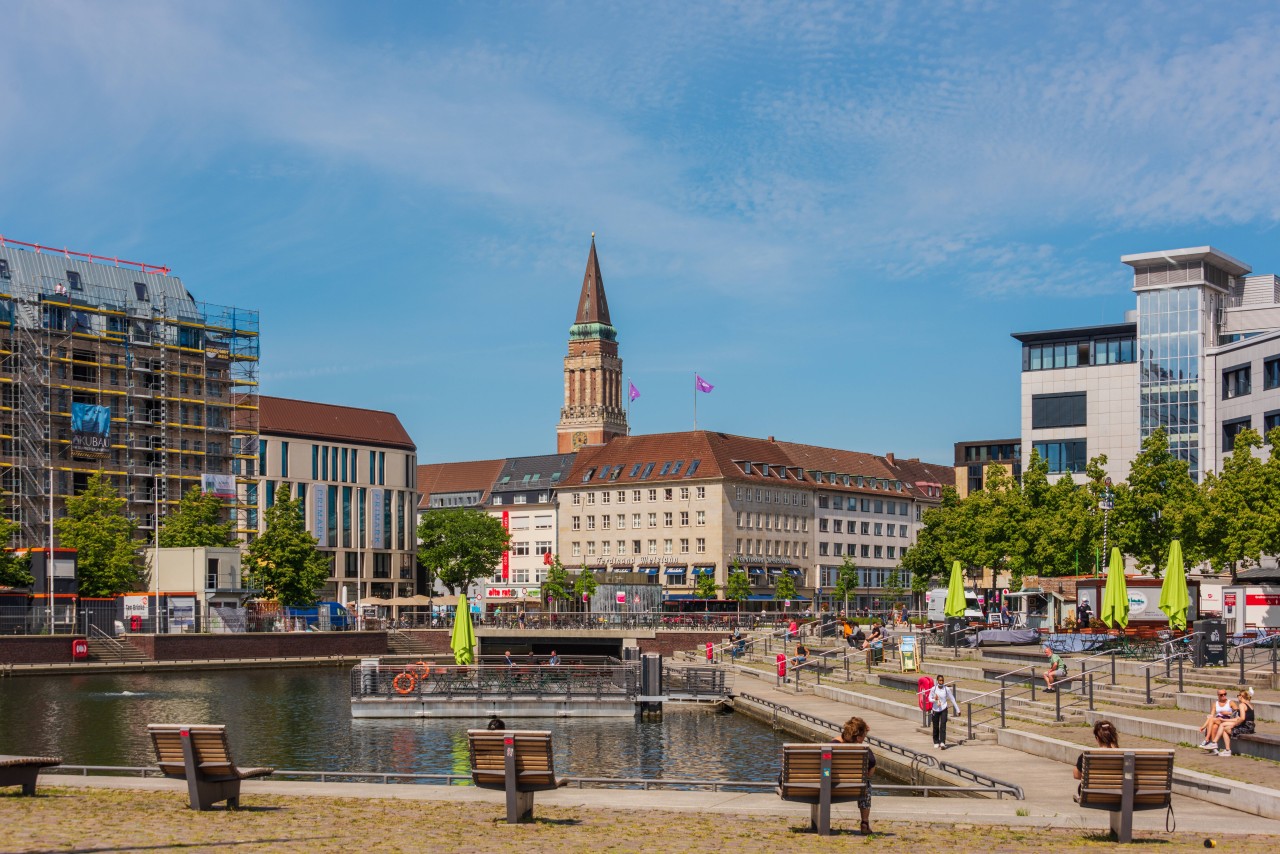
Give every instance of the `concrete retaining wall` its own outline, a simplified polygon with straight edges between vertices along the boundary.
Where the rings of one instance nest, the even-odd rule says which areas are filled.
[[[386,655],[388,651],[386,632],[287,632],[283,633],[128,635],[121,638],[155,661],[222,659],[265,659],[281,657],[311,657],[334,656],[349,658]]]
[[[1115,725],[1118,732],[1178,744],[1198,745],[1203,737],[1196,725],[1117,714],[1113,712],[1087,711],[1083,714],[1090,725],[1101,719],[1107,719]],[[1254,742],[1244,738],[1233,738],[1231,743],[1233,753],[1280,762],[1280,748],[1268,743]]]
[[[1176,704],[1178,708],[1202,712],[1207,715],[1216,697],[1212,696],[1208,693],[1200,694],[1180,693],[1175,695]],[[1276,722],[1280,722],[1280,703],[1258,701],[1254,700],[1252,704],[1255,710],[1256,719]],[[1233,694],[1231,699],[1235,699]]]
[[[84,636],[68,635],[41,636],[31,635],[7,636],[0,640],[0,663],[20,664],[68,663],[73,661],[71,652],[73,640],[78,639],[84,640]]]
[[[1273,819],[1280,818],[1280,791],[1175,767],[1174,776],[1174,789],[1177,794]],[[1064,763],[1064,774],[1070,774],[1069,766],[1073,765],[1082,748],[1079,744],[1011,729],[997,731],[997,743],[1003,746]]]

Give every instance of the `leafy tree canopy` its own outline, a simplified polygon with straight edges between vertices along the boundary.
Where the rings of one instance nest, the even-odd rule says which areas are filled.
[[[317,549],[317,539],[304,529],[301,498],[290,498],[288,485],[281,485],[276,492],[273,506],[266,510],[264,531],[249,546],[243,560],[243,570],[250,574],[267,596],[285,606],[305,606],[314,604],[318,592],[330,577],[329,558]]]
[[[700,599],[708,600],[716,598],[717,593],[716,589],[715,576],[709,573],[697,576],[695,591],[695,596]]]
[[[30,554],[18,556],[2,546],[9,543],[22,526],[6,518],[0,516],[0,587],[27,587],[33,583],[34,579],[30,571]]]
[[[585,603],[587,601],[586,597],[594,596],[598,588],[597,580],[593,571],[583,565],[576,577],[573,584],[573,591],[577,600]]]
[[[793,576],[788,572],[784,572],[777,579],[774,591],[774,600],[778,601],[793,600],[798,595]]]
[[[751,594],[751,585],[747,574],[736,559],[730,564],[726,587],[726,599],[740,602],[748,600]]]
[[[542,592],[550,601],[563,602],[571,597],[572,585],[569,576],[558,555],[554,559],[545,576],[541,588]]]
[[[233,522],[226,518],[226,505],[223,499],[194,487],[182,497],[177,509],[164,518],[159,535],[159,545],[163,548],[233,547],[237,545]]]
[[[420,563],[452,593],[466,589],[474,582],[488,577],[492,574],[509,542],[509,535],[499,520],[480,510],[472,508],[449,508],[431,510],[424,514],[417,530],[419,540],[418,557]]]
[[[89,597],[104,597],[139,589],[144,579],[134,539],[135,522],[125,515],[125,502],[101,471],[91,476],[83,493],[66,499],[66,515],[54,522],[58,538],[58,546],[76,549],[80,594]]]

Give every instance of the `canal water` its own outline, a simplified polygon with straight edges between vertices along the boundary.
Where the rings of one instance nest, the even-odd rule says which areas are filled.
[[[485,727],[488,719],[451,719],[355,720],[350,716],[348,668],[294,668],[282,669],[0,678],[0,753],[60,755],[70,765],[153,766],[155,759],[146,730],[147,723],[226,723],[235,756],[242,765],[284,769],[408,773],[467,773],[466,729]],[[797,740],[745,716],[671,704],[662,721],[642,721],[632,718],[511,720],[509,726],[552,730],[558,772],[569,776],[771,781],[776,777],[780,743]]]

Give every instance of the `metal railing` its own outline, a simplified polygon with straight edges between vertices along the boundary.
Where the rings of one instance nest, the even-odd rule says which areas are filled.
[[[87,634],[89,639],[101,642],[105,644],[117,661],[122,661],[130,660],[131,656],[122,643],[93,624],[88,624],[88,630]]]
[[[1272,674],[1278,673],[1278,663],[1277,648],[1280,644],[1280,635],[1266,635],[1256,637],[1251,640],[1229,646],[1227,650],[1228,662],[1234,652],[1239,668],[1239,681],[1241,685],[1245,685],[1247,673],[1258,672],[1269,669]],[[1260,659],[1264,662],[1257,666],[1246,668],[1247,661],[1256,661]],[[1260,647],[1264,645],[1268,648],[1264,652]],[[1256,654],[1263,651],[1261,656]]]
[[[388,697],[452,699],[456,697],[483,697],[487,696],[580,699],[623,698],[633,700],[640,694],[639,664],[597,665],[493,665],[463,666],[419,665],[412,663],[400,666],[378,665],[358,665],[351,670],[350,685],[352,698]]]

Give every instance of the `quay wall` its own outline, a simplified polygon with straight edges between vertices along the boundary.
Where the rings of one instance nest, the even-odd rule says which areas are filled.
[[[66,663],[72,661],[72,642],[76,639],[85,639],[82,635],[24,636],[7,636],[0,640],[0,663],[11,664],[29,664]]]
[[[158,661],[216,659],[265,659],[281,657],[328,656],[347,657],[380,656],[387,654],[387,634],[380,631],[326,632],[142,635],[129,635],[123,638],[151,660]]]

